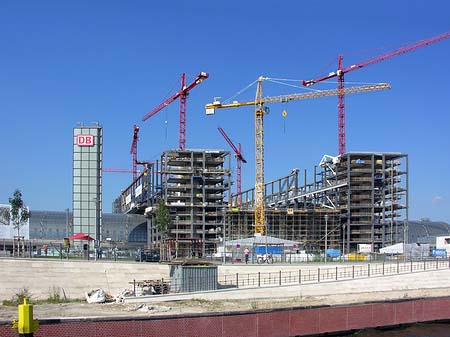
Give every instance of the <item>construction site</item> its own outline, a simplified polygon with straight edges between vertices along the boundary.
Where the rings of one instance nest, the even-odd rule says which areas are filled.
[[[344,252],[356,252],[359,244],[371,245],[374,252],[380,248],[403,241],[407,232],[408,206],[408,158],[406,154],[396,153],[348,153],[338,157],[325,156],[308,181],[307,171],[301,172],[295,169],[287,176],[265,183],[265,235],[298,242],[302,248],[312,252],[324,251],[326,236],[328,247],[340,249]],[[121,195],[121,206],[124,212],[146,214],[149,243],[159,245],[163,239],[155,221],[158,208],[162,200],[169,211],[171,224],[164,241],[176,241],[196,245],[200,255],[211,254],[223,240],[232,240],[253,236],[255,232],[255,189],[244,190],[239,194],[231,194],[231,157],[229,152],[216,150],[171,150],[163,153],[160,161],[149,166]]]
[[[375,253],[381,248],[401,242],[407,243],[408,233],[408,155],[400,152],[346,152],[345,95],[390,89],[390,85],[385,83],[348,87],[344,87],[344,75],[353,71],[443,40],[450,36],[446,33],[427,39],[418,41],[347,67],[343,66],[343,57],[339,54],[337,69],[325,76],[301,81],[305,88],[333,78],[337,78],[337,89],[309,91],[305,93],[263,97],[262,92],[263,83],[274,79],[260,76],[253,84],[257,84],[255,99],[250,101],[221,102],[218,97],[204,107],[208,117],[223,109],[254,106],[255,183],[253,188],[242,190],[241,165],[246,162],[241,151],[241,144],[234,144],[222,128],[217,128],[233,151],[214,149],[186,149],[186,105],[189,92],[209,77],[208,73],[200,72],[191,84],[186,83],[185,74],[181,75],[181,88],[142,118],[143,122],[176,100],[180,100],[179,148],[164,151],[156,162],[139,162],[137,158],[137,144],[139,127],[135,126],[130,152],[133,156],[133,182],[123,190],[115,205],[122,213],[144,214],[147,220],[148,248],[161,248],[167,260],[182,255],[200,257],[213,254],[228,241],[256,236],[267,236],[296,242],[298,249],[321,255],[328,248],[337,249],[341,255],[361,251]],[[265,181],[264,152],[264,117],[270,104],[319,98],[337,95],[338,103],[338,155],[318,155],[318,166],[302,170],[285,167],[287,175],[269,182]],[[138,176],[136,166],[140,163],[143,168]],[[236,167],[232,162],[233,154],[236,159]],[[162,215],[166,217],[165,221],[160,220]]]
[[[137,164],[145,166],[142,173],[133,177],[133,181],[120,195],[120,209],[122,213],[144,214],[147,219],[148,248],[160,249],[164,261],[182,256],[197,257],[211,256],[227,241],[257,236],[269,236],[298,243],[298,248],[314,253],[321,253],[327,248],[334,248],[346,253],[359,251],[360,245],[369,246],[371,252],[388,245],[403,241],[407,228],[407,156],[400,153],[344,153],[337,157],[325,156],[309,178],[305,169],[302,178],[298,169],[293,169],[289,175],[270,182],[264,182],[263,117],[264,111],[263,104],[388,89],[388,84],[375,85],[284,96],[260,98],[255,101],[226,105],[217,101],[206,106],[207,115],[215,114],[216,109],[254,105],[255,110],[256,156],[256,183],[253,189],[242,191],[241,182],[241,162],[245,161],[240,151],[240,144],[236,148],[223,129],[219,130],[231,147],[237,157],[236,179],[232,175],[231,152],[222,150],[210,149],[185,149],[185,130],[181,126],[179,149],[165,150],[156,162],[138,162],[137,157],[138,126],[134,127],[131,151],[135,173]],[[192,88],[208,75],[201,72],[194,83],[186,87],[182,76],[183,88]],[[167,105],[167,100],[142,119],[148,118]],[[258,92],[262,90],[263,78],[258,78]],[[188,93],[182,90],[175,95],[182,98]],[[180,113],[180,127],[185,117]],[[231,190],[232,184],[236,184],[236,193]]]

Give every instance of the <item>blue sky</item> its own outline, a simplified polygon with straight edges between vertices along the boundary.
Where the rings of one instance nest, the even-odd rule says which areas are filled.
[[[177,148],[179,103],[175,102],[157,115],[142,123],[141,118],[175,89],[181,73],[185,72],[190,82],[199,71],[207,71],[211,76],[191,92],[187,108],[187,148],[229,148],[216,128],[220,125],[234,141],[242,144],[244,156],[250,161],[243,168],[243,190],[254,185],[253,108],[223,110],[213,117],[205,117],[204,106],[215,96],[228,98],[261,75],[275,78],[306,79],[335,70],[337,54],[342,53],[347,66],[404,44],[450,31],[450,3],[446,1],[383,0],[374,2],[356,1],[112,1],[4,1],[0,3],[0,39],[2,43],[0,81],[0,102],[2,158],[0,168],[0,203],[6,203],[16,187],[21,189],[27,204],[33,209],[60,210],[71,208],[72,130],[76,123],[98,121],[104,126],[104,168],[131,168],[130,146],[134,123],[140,125],[139,160],[155,160],[164,149]],[[393,86],[390,91],[347,96],[347,151],[401,152],[409,154],[410,219],[426,217],[450,222],[450,185],[446,174],[450,164],[450,71],[448,66],[450,43],[449,39],[438,43],[353,72],[346,76],[346,82],[371,83],[388,82]],[[269,115],[265,119],[266,181],[287,175],[293,168],[312,170],[324,154],[336,155],[337,151],[337,99],[333,97],[286,104],[273,104]],[[104,173],[104,211],[110,211],[112,200],[132,181],[128,174]],[[302,91],[298,89],[268,84],[264,89],[264,95],[276,95]],[[321,84],[318,89],[335,89],[336,83]],[[240,99],[251,99],[255,92],[254,86]],[[285,121],[281,115],[283,108],[289,113]]]

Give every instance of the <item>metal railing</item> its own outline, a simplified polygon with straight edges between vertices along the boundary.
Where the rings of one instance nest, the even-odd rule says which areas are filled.
[[[450,259],[435,259],[419,261],[371,263],[347,266],[338,266],[326,267],[319,265],[315,268],[308,267],[295,270],[285,271],[243,273],[239,273],[220,275],[217,280],[217,288],[208,290],[217,290],[229,288],[251,288],[283,286],[306,284],[317,284],[327,282],[333,282],[374,277],[391,276],[395,275],[437,270],[450,269]],[[153,281],[160,284],[164,284],[163,291],[143,292],[139,290],[139,294],[167,294],[171,292],[171,289],[178,289],[180,284],[174,284],[172,281],[165,279]],[[205,279],[199,280],[193,278],[182,281],[190,283],[200,282],[205,283]],[[136,286],[139,282],[135,280],[134,284],[136,294]]]
[[[419,261],[370,263],[348,266],[341,266],[325,267],[318,265],[317,269],[311,267],[294,271],[261,272],[253,273],[237,273],[233,275],[223,275],[218,279],[219,285],[223,285],[228,287],[232,286],[237,288],[246,287],[254,287],[291,285],[298,284],[348,280],[352,279],[385,276],[444,269],[450,269],[450,259],[435,259]]]

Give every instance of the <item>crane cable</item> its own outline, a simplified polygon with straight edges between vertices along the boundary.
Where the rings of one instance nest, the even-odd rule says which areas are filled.
[[[257,80],[254,81],[245,87],[229,98],[225,100],[224,99],[224,103],[226,103],[230,101],[241,94],[245,91],[247,90],[257,82]]]
[[[292,79],[280,78],[276,78],[264,77],[264,80],[277,84],[284,85],[286,86],[313,92],[319,92],[323,90],[318,89],[314,89],[310,87],[306,87],[302,85],[296,85],[288,83],[283,82],[297,82],[301,83],[303,80]],[[258,80],[255,80],[233,95],[223,101],[223,104],[227,104],[235,98],[240,95],[254,85]],[[368,82],[346,82],[347,84],[370,85],[378,84],[380,83]],[[323,83],[333,84],[337,84],[337,81],[328,81]]]
[[[267,81],[278,84],[296,88],[306,90],[317,92],[321,90],[313,89],[308,87],[300,86],[295,85],[281,82],[282,81],[288,81],[297,82],[301,82],[301,80],[285,79],[269,78],[265,78]]]

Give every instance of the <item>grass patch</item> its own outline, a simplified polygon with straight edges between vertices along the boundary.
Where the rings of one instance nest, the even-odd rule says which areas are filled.
[[[43,299],[35,299],[33,294],[31,293],[29,289],[25,287],[21,289],[11,297],[11,299],[2,301],[2,305],[7,306],[17,306],[23,303],[24,298],[27,298],[29,304],[37,305],[44,304],[57,304],[64,303],[83,302],[83,300],[77,299],[71,299],[67,298],[63,288],[53,286],[49,289],[49,293],[47,298]]]
[[[33,296],[29,290],[29,289],[25,287],[23,288],[22,288],[12,296],[12,298],[8,300],[3,300],[2,304],[5,306],[16,306],[20,304],[23,304],[24,298],[28,298],[29,303],[31,303]]]
[[[190,299],[188,300],[182,300],[173,302],[174,307],[175,306],[182,307],[200,307],[205,309],[216,310],[216,311],[223,308],[225,303],[228,301],[224,300],[217,300],[195,299]]]

